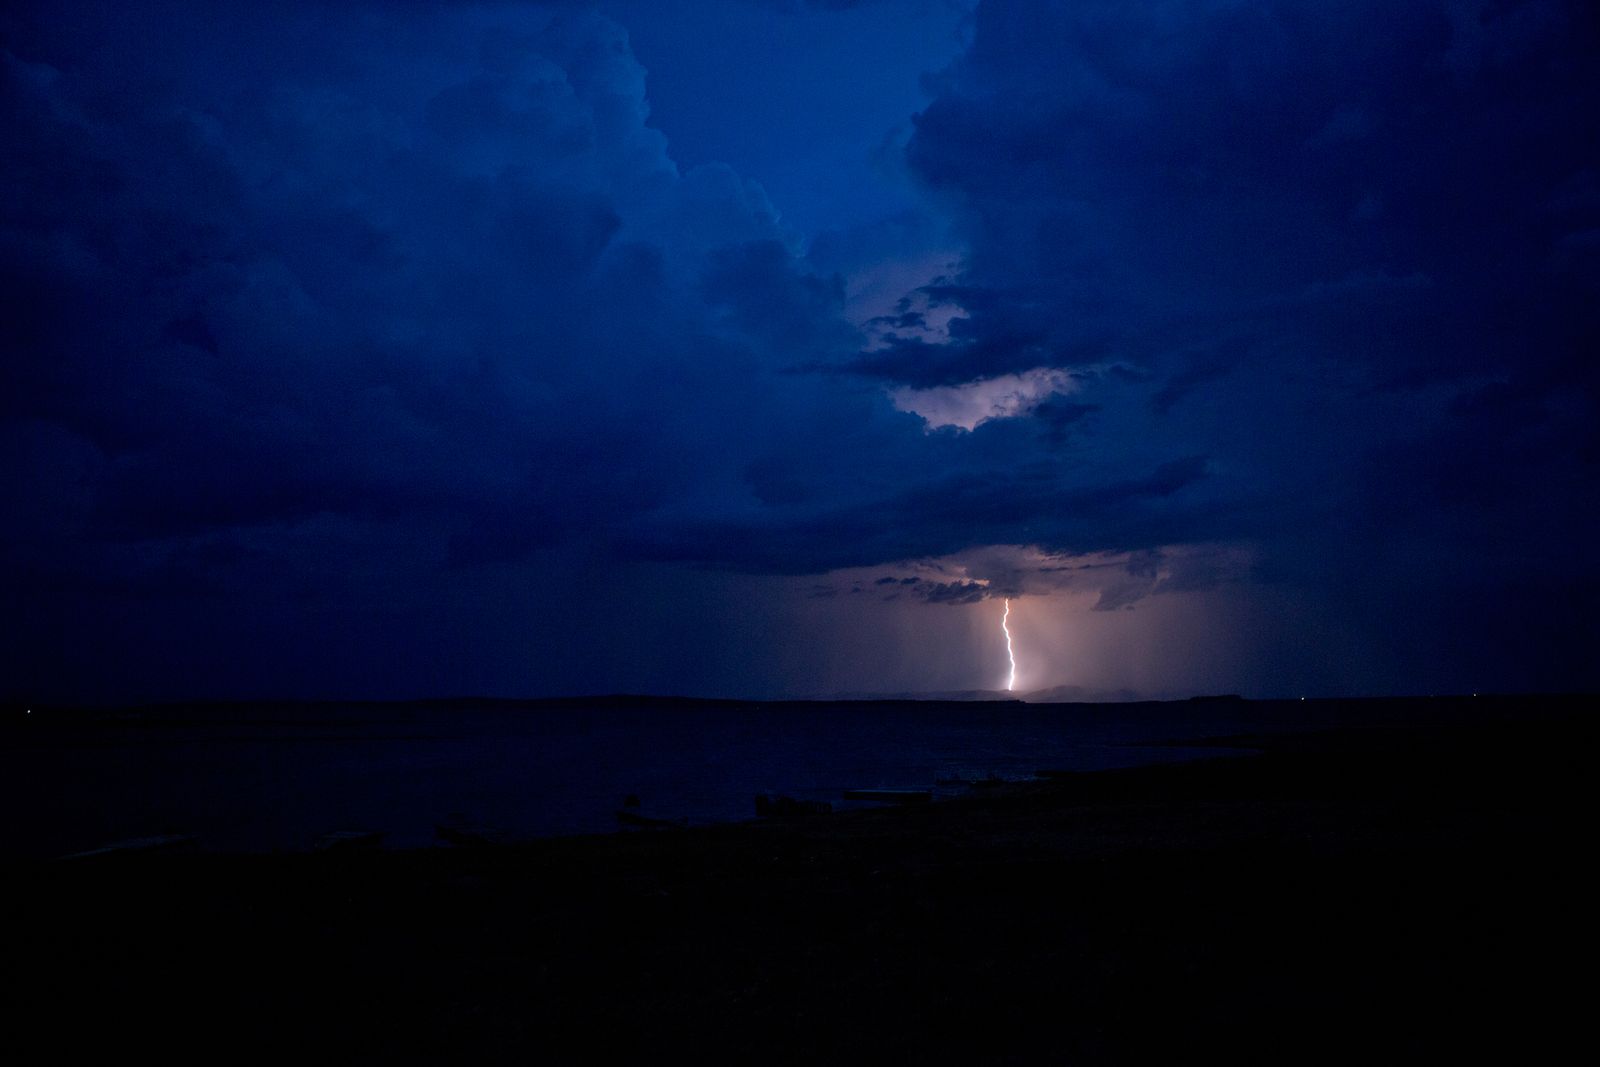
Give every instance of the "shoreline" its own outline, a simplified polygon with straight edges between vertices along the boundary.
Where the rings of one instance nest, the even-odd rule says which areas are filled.
[[[1492,723],[1526,737],[1544,721],[1578,714],[1585,702],[1561,697],[1306,702],[1194,701],[1160,705],[1022,705],[990,710],[969,704],[760,706],[646,708],[600,703],[579,710],[483,713],[471,707],[374,711],[374,705],[331,706],[321,720],[267,706],[171,720],[106,715],[90,720],[57,717],[12,723],[1,768],[7,807],[27,815],[0,846],[9,858],[53,858],[158,835],[194,838],[206,852],[308,851],[335,830],[382,834],[391,848],[436,846],[436,827],[452,818],[520,840],[615,831],[617,808],[627,795],[642,797],[640,816],[701,826],[749,820],[756,794],[849,808],[848,791],[931,789],[940,804],[962,788],[956,781],[1026,780],[1042,772],[1081,771],[1190,759],[1226,747],[1271,747],[1287,733],[1391,724]]]
[[[1584,764],[1596,733],[1589,717],[1573,714],[1512,734],[1501,726],[1433,727],[1260,738],[1264,754],[1106,771],[981,791],[937,804],[669,831],[549,838],[501,847],[335,854],[169,855],[8,866],[26,920],[12,938],[28,982],[19,1014],[27,1026],[65,1026],[66,1045],[91,1054],[104,1035],[66,1025],[83,1012],[131,1028],[178,1013],[183,1031],[163,1035],[178,1058],[253,1047],[337,1049],[364,1059],[641,1058],[675,1046],[717,1059],[865,1062],[913,1055],[930,1062],[1026,1059],[1045,1054],[1094,1064],[1209,1051],[1244,1059],[1378,1059],[1536,1049],[1578,1031],[1577,992],[1560,977],[1592,910],[1583,852],[1592,800]]]

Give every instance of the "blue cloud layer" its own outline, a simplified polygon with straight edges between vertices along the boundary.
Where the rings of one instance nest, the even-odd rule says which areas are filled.
[[[1067,554],[1229,542],[1257,547],[1256,581],[1295,587],[1380,641],[1407,612],[1434,628],[1414,660],[1470,659],[1517,640],[1527,685],[1575,685],[1598,633],[1576,605],[1595,590],[1596,341],[1600,168],[1589,117],[1600,108],[1595,12],[1584,3],[1035,3],[983,2],[962,59],[935,75],[899,160],[927,196],[922,216],[815,236],[790,231],[758,182],[717,164],[681,169],[649,119],[645,77],[622,28],[581,4],[284,4],[200,17],[179,3],[14,5],[3,18],[5,168],[0,174],[0,451],[13,515],[0,560],[14,606],[70,594],[76,608],[218,597],[247,610],[283,593],[355,603],[376,589],[579,549],[606,568],[653,562],[758,574],[807,574],[1021,543]],[[934,431],[887,400],[887,389],[954,385],[1044,367],[1068,371],[1079,388],[968,432]],[[950,243],[955,265],[909,289],[895,314],[852,322],[851,272],[926,256]],[[1131,568],[1118,607],[1155,588]],[[1461,628],[1464,604],[1482,607],[1478,632]],[[394,612],[432,611],[423,593]]]

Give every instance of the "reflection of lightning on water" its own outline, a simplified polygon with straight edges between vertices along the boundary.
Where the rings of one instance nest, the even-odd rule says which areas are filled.
[[[1016,665],[1011,634],[1007,622],[1009,615],[1009,598],[1005,598],[1005,608],[1002,618],[1002,627],[1006,640],[1008,656],[1010,663],[1010,673],[1007,686],[1008,691],[1014,690],[1016,669]]]

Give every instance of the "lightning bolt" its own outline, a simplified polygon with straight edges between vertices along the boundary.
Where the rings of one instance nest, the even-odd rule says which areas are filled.
[[[1005,635],[1008,657],[1010,664],[1010,673],[1007,686],[1008,691],[1014,690],[1016,670],[1016,664],[1012,642],[1012,636],[1007,623],[1010,611],[1009,598],[1005,598],[1005,608],[1002,618],[1002,629]]]

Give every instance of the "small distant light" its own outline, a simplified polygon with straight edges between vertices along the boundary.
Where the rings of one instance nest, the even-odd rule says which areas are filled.
[[[1307,699],[1304,695],[1299,698],[1301,701],[1305,701]]]

